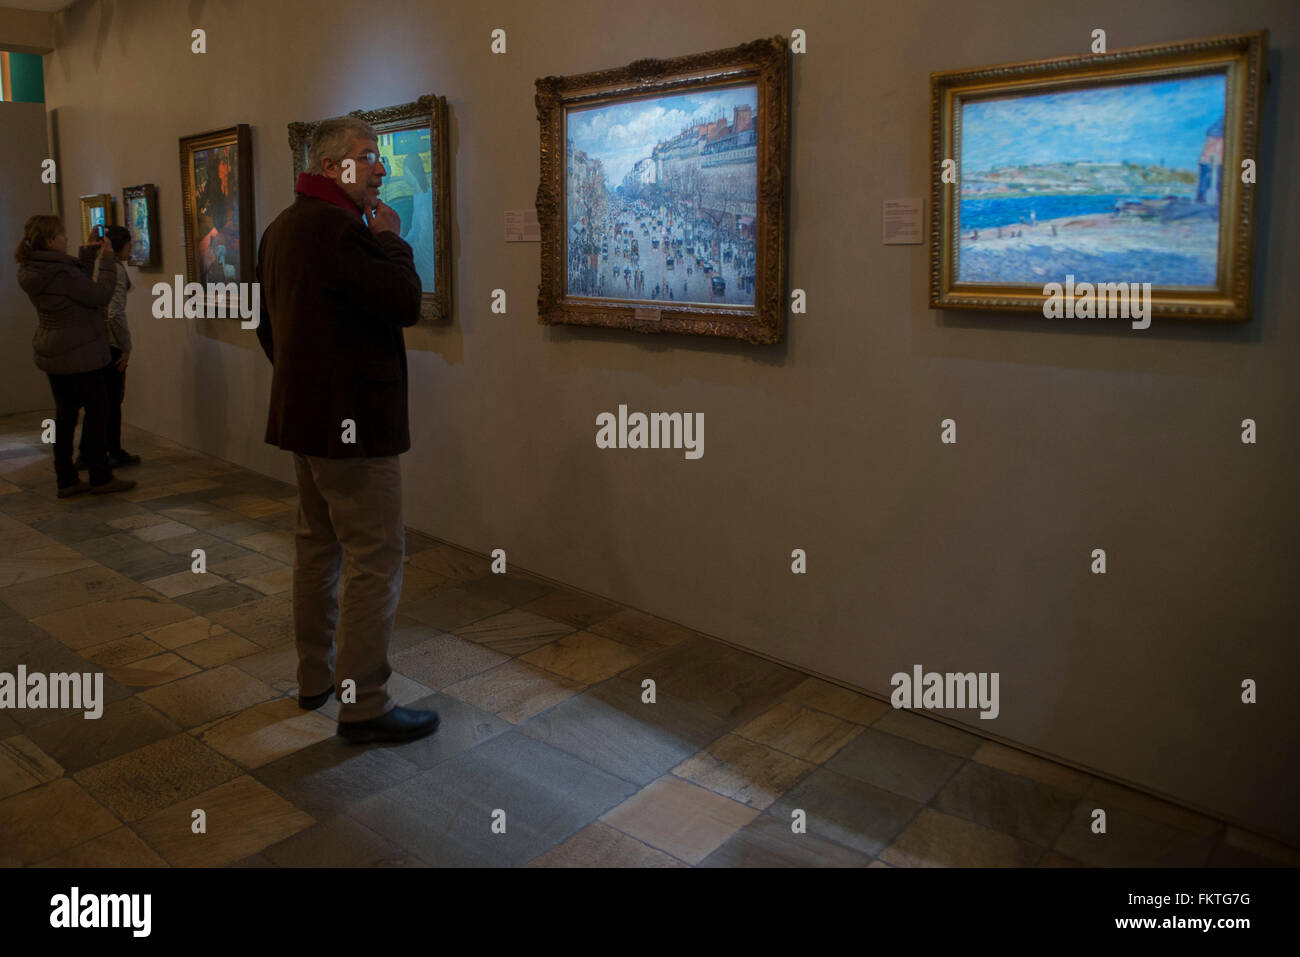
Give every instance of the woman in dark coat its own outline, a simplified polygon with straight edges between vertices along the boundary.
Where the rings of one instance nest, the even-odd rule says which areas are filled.
[[[112,296],[116,281],[111,244],[104,238],[97,247],[101,265],[97,281],[91,279],[96,246],[83,247],[80,260],[66,254],[67,236],[59,216],[35,215],[25,223],[24,235],[15,252],[18,281],[37,309],[39,324],[33,339],[36,365],[48,375],[56,406],[54,456],[60,498],[84,492],[103,493],[130,490],[136,483],[115,478],[107,462],[106,448],[107,393],[102,371],[111,361],[104,309]],[[73,441],[79,409],[87,409],[83,429],[87,439],[85,458],[91,476],[89,485],[79,480],[72,453]]]

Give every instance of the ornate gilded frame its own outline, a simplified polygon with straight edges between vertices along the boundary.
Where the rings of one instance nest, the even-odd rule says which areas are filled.
[[[198,151],[232,145],[236,147],[236,166],[231,172],[237,179],[240,259],[238,282],[249,283],[256,281],[256,256],[257,236],[254,219],[251,129],[247,123],[227,128],[180,138],[179,143],[187,276],[187,282],[202,282],[198,250],[197,202],[193,158]],[[216,296],[207,296],[208,315],[221,299],[227,298],[225,291],[218,291]],[[227,316],[238,316],[238,299],[233,302],[226,301]]]
[[[83,244],[89,243],[90,217],[91,209],[102,208],[104,212],[104,226],[114,225],[114,213],[113,198],[111,194],[102,194],[84,195],[80,197],[81,235]]]
[[[452,306],[451,262],[450,172],[448,138],[448,110],[445,97],[430,94],[410,103],[381,109],[352,111],[349,115],[359,118],[368,123],[380,134],[429,127],[433,185],[431,189],[435,238],[435,291],[422,294],[421,319],[449,319]],[[289,124],[288,131],[295,178],[309,167],[310,136],[322,120],[313,122],[295,122]]]
[[[128,265],[139,267],[154,267],[160,264],[159,234],[157,202],[157,192],[154,183],[123,188],[123,202],[122,207],[124,224],[131,230],[130,213],[132,199],[143,198],[147,206],[147,219],[146,230],[149,242],[150,254],[148,258],[142,258],[132,255],[127,261]]]
[[[539,288],[538,323],[614,327],[646,333],[662,332],[731,337],[758,344],[778,343],[783,339],[786,313],[785,288],[789,130],[789,40],[778,35],[727,49],[663,60],[642,59],[620,68],[564,77],[550,76],[536,80],[536,103],[540,128],[540,179],[536,203],[541,236],[541,280]],[[624,99],[635,99],[742,83],[756,84],[758,101],[754,305],[726,306],[715,304],[666,305],[661,301],[568,296],[565,265],[566,118],[568,109]]]
[[[930,232],[930,307],[945,308],[1042,311],[1045,298],[1041,285],[956,282],[958,244],[953,242],[959,221],[961,134],[961,105],[966,99],[1059,91],[1075,88],[1221,71],[1226,75],[1227,88],[1216,288],[1160,286],[1152,287],[1151,317],[1230,321],[1248,321],[1252,309],[1257,187],[1241,182],[1242,160],[1258,158],[1259,126],[1267,32],[1260,31],[1097,54],[1074,56],[931,74],[932,194]],[[944,160],[954,159],[957,182],[943,183]]]

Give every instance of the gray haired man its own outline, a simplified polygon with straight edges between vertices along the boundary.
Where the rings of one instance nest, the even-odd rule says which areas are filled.
[[[418,322],[422,289],[410,246],[399,237],[400,217],[378,198],[385,171],[373,128],[358,119],[347,117],[320,123],[311,139],[309,171],[298,178],[295,201],[265,231],[259,249],[262,315],[256,334],[274,369],[265,441],[293,453],[299,493],[293,597],[300,707],[314,710],[335,694],[340,700],[338,736],[356,742],[412,740],[435,732],[438,714],[395,706],[385,688],[391,673],[387,653],[401,588],[404,539],[399,455],[409,450],[406,353],[402,329]]]

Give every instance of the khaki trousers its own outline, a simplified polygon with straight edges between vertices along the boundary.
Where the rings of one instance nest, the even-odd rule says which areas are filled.
[[[355,680],[355,703],[340,704],[339,722],[365,721],[382,716],[395,706],[385,690],[390,673],[388,649],[401,590],[404,553],[404,530],[399,457],[332,459],[294,454],[299,494],[293,598],[300,695],[320,694],[332,687],[342,697],[344,680]],[[342,573],[341,614],[339,596],[340,569]]]

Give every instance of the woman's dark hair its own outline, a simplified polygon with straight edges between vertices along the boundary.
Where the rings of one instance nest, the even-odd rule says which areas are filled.
[[[39,214],[29,217],[25,224],[23,237],[17,245],[14,255],[16,261],[22,263],[35,251],[48,249],[54,238],[64,231],[61,219],[57,216],[50,214]]]
[[[105,232],[115,253],[120,251],[122,247],[131,241],[131,235],[128,228],[118,225],[108,226]]]

